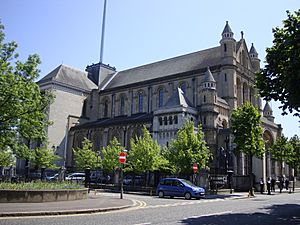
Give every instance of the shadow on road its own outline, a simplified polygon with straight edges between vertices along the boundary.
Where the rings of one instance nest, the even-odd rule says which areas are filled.
[[[247,214],[239,213],[234,213],[218,215],[202,216],[196,218],[194,217],[185,219],[181,221],[182,224],[191,225],[220,225],[218,224],[227,225],[258,225],[262,224],[283,225],[300,225],[300,205],[296,204],[284,204],[282,205],[275,205],[261,209],[263,211],[260,213]]]

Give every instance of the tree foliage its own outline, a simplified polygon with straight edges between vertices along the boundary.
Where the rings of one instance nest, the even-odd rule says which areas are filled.
[[[205,168],[208,164],[211,154],[208,148],[204,139],[204,135],[201,125],[199,125],[197,134],[195,132],[194,127],[194,123],[190,121],[187,121],[182,128],[180,128],[177,134],[177,138],[172,142],[169,149],[166,153],[166,157],[176,170],[177,173],[186,174],[192,174],[192,164],[197,163],[199,168]]]
[[[18,60],[18,56],[15,52],[17,48],[17,44],[13,41],[8,43],[4,43],[5,34],[3,33],[4,28],[0,21],[0,107],[0,151],[5,151],[10,149],[19,156],[27,158],[28,152],[28,146],[19,142],[24,139],[38,142],[46,140],[45,126],[49,125],[45,111],[52,99],[52,95],[49,93],[42,93],[35,81],[39,74],[37,67],[41,62],[38,55],[30,55],[26,61],[22,62]]]
[[[53,169],[57,169],[57,166],[55,165],[55,161],[59,159],[60,157],[56,155],[55,154],[53,150],[54,149],[48,149],[46,145],[45,146],[34,148],[36,149],[33,149],[31,153],[32,153],[31,162],[38,168],[44,168]]]
[[[280,162],[281,174],[282,176],[282,163],[285,162],[289,163],[291,159],[292,161],[293,153],[293,148],[292,144],[288,141],[288,138],[287,138],[282,135],[283,136],[278,137],[275,142],[270,148],[270,150],[272,158],[273,159],[279,162]]]
[[[160,147],[160,146],[151,136],[149,132],[146,127],[143,127],[143,132],[142,136],[130,139],[130,144],[131,148],[129,152],[128,153],[128,162],[129,170],[131,170],[138,173],[145,172],[149,172],[153,171],[158,170],[161,165],[165,163],[165,161],[161,154]]]
[[[289,141],[293,148],[293,152],[292,156],[288,161],[289,164],[298,172],[300,172],[300,140],[298,136],[296,135],[294,135]]]
[[[300,108],[300,88],[299,90],[300,82],[300,9],[293,14],[287,11],[288,18],[283,21],[283,27],[281,28],[277,27],[273,29],[274,38],[272,47],[266,49],[267,53],[266,58],[266,64],[264,69],[257,74],[257,85],[260,95],[267,100],[271,100],[280,101],[283,114],[287,114],[286,109],[290,112],[296,111],[294,115],[299,116]]]
[[[73,149],[75,158],[75,164],[78,169],[88,170],[95,169],[101,166],[101,157],[97,155],[97,153],[92,150],[92,143],[89,139],[85,138],[84,139],[82,143],[82,148],[76,147],[78,148]]]
[[[265,151],[264,147],[264,143],[262,135],[263,134],[263,130],[261,126],[261,116],[257,108],[247,101],[246,103],[234,110],[232,114],[231,121],[231,126],[232,132],[234,136],[234,142],[236,145],[236,152],[242,152],[249,156],[255,156],[261,158]]]
[[[107,147],[105,147],[102,149],[102,153],[103,157],[102,164],[103,168],[109,172],[113,172],[118,168],[120,168],[119,157],[120,152],[125,149],[123,146],[121,146],[117,139],[114,137]]]
[[[14,161],[14,157],[11,151],[9,150],[2,150],[4,151],[0,151],[0,166],[3,167],[8,167],[13,165],[15,160]]]

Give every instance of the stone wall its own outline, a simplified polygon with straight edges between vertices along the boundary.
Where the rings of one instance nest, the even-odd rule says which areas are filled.
[[[33,202],[45,202],[60,201],[64,201],[77,200],[86,199],[88,195],[88,190],[86,189],[78,189],[76,190],[24,190],[1,190],[0,193],[0,203],[12,203]]]

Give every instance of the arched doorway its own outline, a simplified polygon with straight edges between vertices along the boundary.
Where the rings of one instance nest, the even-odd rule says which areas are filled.
[[[275,163],[276,162],[272,161],[272,157],[270,152],[269,149],[274,142],[274,139],[272,134],[269,130],[265,130],[263,134],[263,138],[265,143],[266,155],[266,176],[268,177],[275,176],[276,173],[275,168]]]

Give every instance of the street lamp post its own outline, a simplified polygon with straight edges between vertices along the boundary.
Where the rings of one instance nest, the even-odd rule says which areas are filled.
[[[229,163],[231,155],[229,148],[229,138],[230,137],[226,136],[225,141],[225,150],[222,146],[220,149],[220,152],[224,158],[225,163],[224,164],[224,171],[226,175],[227,173],[227,180],[228,188],[230,189],[230,193],[232,193],[232,182],[233,170],[229,169]]]

